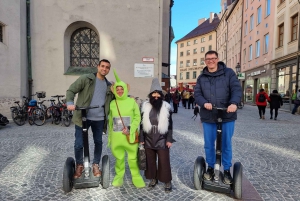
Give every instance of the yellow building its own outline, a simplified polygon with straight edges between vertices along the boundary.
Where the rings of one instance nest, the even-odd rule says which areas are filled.
[[[182,38],[176,41],[177,47],[177,60],[176,64],[177,78],[177,85],[185,87],[188,85],[190,89],[195,86],[197,77],[199,76],[205,66],[204,58],[207,51],[212,50],[216,50],[216,28],[219,24],[220,20],[218,15],[214,13],[210,13],[210,19],[203,18],[198,21],[198,26]]]

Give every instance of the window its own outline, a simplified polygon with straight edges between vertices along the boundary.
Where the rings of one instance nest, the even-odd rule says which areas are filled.
[[[187,50],[186,54],[188,55],[186,56],[190,55],[190,50]]]
[[[261,23],[261,5],[257,10],[257,25]]]
[[[256,43],[256,57],[259,57],[260,55],[260,40],[257,40]]]
[[[197,59],[193,59],[193,66],[197,66]]]
[[[250,17],[250,31],[253,30],[254,26],[254,18],[252,14]]]
[[[196,38],[194,41],[194,44],[197,44],[198,42]]]
[[[292,20],[291,26],[292,24],[291,30],[292,28],[291,33],[291,41],[293,41],[297,39],[297,34],[298,36],[297,32],[298,28],[298,14],[294,16],[293,16],[291,20]]]
[[[184,43],[182,43],[181,42],[180,47],[184,47]]]
[[[183,65],[183,61],[180,61],[180,66],[182,69]]]
[[[212,40],[212,35],[209,35],[209,40]]]
[[[204,58],[201,58],[200,60],[200,64],[203,65],[204,65]]]
[[[249,48],[249,61],[253,60],[252,59],[252,45],[250,45]]]
[[[244,33],[245,31],[244,35],[246,36],[248,33],[247,20],[245,23],[245,28]]]
[[[189,76],[190,78],[189,73],[189,72],[186,72],[186,79],[190,79]]]
[[[196,47],[193,51],[194,54],[197,54],[197,49]]]
[[[244,9],[248,9],[248,1],[250,0],[246,0],[246,1],[245,5],[246,3],[245,7],[247,7]]]
[[[187,46],[190,46],[190,41],[187,41]]]
[[[189,67],[190,65],[190,60],[187,60],[186,63],[186,67]]]
[[[197,77],[197,72],[195,71],[193,71],[193,79],[196,79]]]
[[[268,53],[269,41],[269,34],[266,34],[264,37],[264,53]]]
[[[270,14],[270,1],[272,0],[266,0],[266,4],[265,17],[269,16]]]
[[[183,55],[183,52],[180,52],[180,57],[184,56]]]
[[[202,53],[205,52],[205,47],[201,47],[201,51]]]
[[[283,46],[283,42],[284,32],[284,24],[281,24],[279,27],[279,32],[278,43],[278,47],[279,47]]]
[[[246,62],[246,49],[244,49],[243,52],[243,60],[245,64]]]
[[[208,45],[208,50],[211,50],[212,48],[211,44],[209,47]]]
[[[202,37],[201,39],[201,43],[204,42],[205,42],[205,37]]]
[[[280,0],[280,4],[286,1],[284,0]]]
[[[183,80],[183,76],[181,72],[180,75],[180,80]]]
[[[0,42],[3,42],[3,25],[0,24]]]
[[[97,67],[99,60],[99,39],[97,33],[91,29],[86,27],[84,28],[80,28],[74,31],[71,37],[70,50],[70,66],[75,67]]]

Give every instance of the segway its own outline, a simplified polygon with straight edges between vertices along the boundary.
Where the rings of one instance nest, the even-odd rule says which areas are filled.
[[[78,178],[74,180],[75,165],[75,161],[72,157],[68,157],[65,163],[63,173],[63,190],[66,192],[70,192],[74,186],[74,188],[83,188],[98,187],[100,183],[104,189],[109,188],[109,181],[110,177],[109,172],[110,169],[109,164],[109,159],[107,154],[102,157],[102,175],[99,177],[94,177],[91,165],[90,164],[89,146],[88,137],[87,122],[86,115],[88,109],[98,108],[100,106],[80,107],[76,106],[76,110],[81,110],[82,118],[83,141],[84,147],[83,146],[84,152],[84,173]]]
[[[214,107],[212,108],[218,111],[217,122],[217,129],[216,152],[216,161],[214,169],[214,177],[210,180],[205,180],[203,176],[206,171],[206,164],[205,160],[202,156],[198,156],[195,162],[194,167],[194,185],[197,190],[205,189],[218,192],[230,194],[232,189],[235,198],[240,199],[242,198],[242,164],[239,162],[234,163],[233,172],[233,184],[223,184],[223,174],[220,170],[221,162],[222,146],[221,148],[222,142],[222,114],[224,110],[227,110],[227,108],[220,108]]]

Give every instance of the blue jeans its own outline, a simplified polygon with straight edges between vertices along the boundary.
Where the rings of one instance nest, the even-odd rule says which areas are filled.
[[[88,130],[90,126],[91,128],[93,133],[94,145],[94,155],[93,164],[99,164],[102,152],[102,135],[104,124],[104,120],[99,121],[95,121],[87,120],[87,128]],[[75,141],[74,148],[76,164],[83,164],[83,140],[82,127],[75,125]]]
[[[298,104],[294,104],[294,107],[292,111],[292,114],[295,114],[297,110],[300,105]]]
[[[203,122],[204,138],[204,146],[206,157],[206,161],[210,167],[214,168],[215,162],[216,162],[215,143],[217,135],[217,124],[215,123],[207,123]],[[232,159],[232,144],[231,140],[234,132],[234,127],[235,121],[230,121],[232,122],[228,122],[222,123],[222,164],[224,168],[224,170],[229,170],[232,165],[231,161]]]

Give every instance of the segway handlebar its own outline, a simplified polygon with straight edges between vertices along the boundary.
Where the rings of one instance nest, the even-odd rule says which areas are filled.
[[[226,111],[228,109],[226,108],[216,107],[212,107],[212,109],[221,110]]]
[[[99,105],[93,105],[95,106],[81,107],[77,106],[76,105],[75,110],[84,110],[88,109],[99,108]]]

